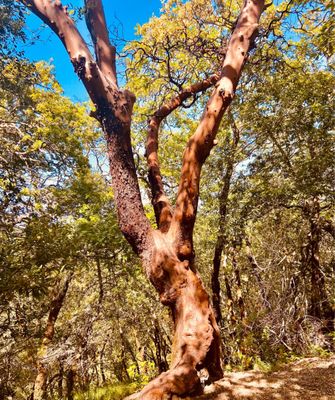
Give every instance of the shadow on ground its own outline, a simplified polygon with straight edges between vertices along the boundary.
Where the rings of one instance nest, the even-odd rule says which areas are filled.
[[[208,387],[205,394],[191,400],[213,399],[214,400],[278,400],[335,400],[335,356],[327,359],[312,358],[301,360],[286,366],[278,372],[268,373],[263,373],[254,371],[230,373],[226,374],[224,379]]]

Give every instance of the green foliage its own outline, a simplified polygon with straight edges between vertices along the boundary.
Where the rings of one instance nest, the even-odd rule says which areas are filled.
[[[129,377],[131,381],[138,382],[141,386],[145,386],[155,375],[156,371],[156,367],[154,363],[149,361],[142,361],[138,363],[138,366],[134,364],[130,365],[128,369],[127,370]]]
[[[119,384],[110,385],[106,387],[99,388],[93,389],[85,393],[75,394],[74,399],[77,400],[101,400],[106,399],[117,400],[121,400],[127,396],[135,392],[140,388],[139,384],[135,383],[117,383]]]
[[[25,13],[21,4],[17,2],[9,0],[0,0],[0,39],[1,43],[0,52],[1,57],[0,61],[0,65],[3,66],[9,58],[17,55],[17,46],[20,40],[25,40],[25,35],[23,30]]]

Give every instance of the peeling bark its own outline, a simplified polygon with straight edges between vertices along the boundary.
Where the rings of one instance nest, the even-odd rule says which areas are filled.
[[[170,393],[181,395],[186,393],[190,393],[199,388],[199,379],[197,371],[204,367],[207,368],[213,380],[221,377],[219,334],[215,319],[210,304],[210,300],[199,276],[187,260],[182,261],[178,256],[175,244],[175,237],[173,232],[164,233],[156,231],[154,235],[154,249],[152,261],[147,271],[149,277],[159,294],[161,302],[171,308],[175,326],[175,332],[172,355],[173,360],[169,371],[165,372],[151,382],[140,394],[140,399],[159,399]]]
[[[101,124],[107,140],[109,160],[114,192],[114,199],[117,210],[120,229],[137,254],[143,253],[147,247],[146,243],[151,227],[144,213],[135,167],[130,137],[130,128],[133,105],[136,97],[128,90],[120,90],[113,76],[115,68],[115,53],[112,60],[113,51],[109,43],[104,14],[101,0],[86,0],[85,4],[88,11],[89,30],[95,45],[97,62],[93,57],[73,21],[60,1],[40,0],[19,0],[24,4],[56,33],[64,45],[68,53],[75,70],[85,87],[96,108],[92,114]],[[104,55],[104,51],[108,51],[108,55]]]
[[[106,27],[105,15],[102,6],[101,1],[97,0],[86,0],[86,10],[85,14],[87,26],[90,32],[95,49],[96,59],[98,65],[102,73],[116,89],[117,85],[117,77],[115,61],[116,49],[110,42],[108,33]]]
[[[249,50],[254,43],[260,16],[264,8],[264,0],[246,0],[242,9],[234,30],[229,41],[220,79],[216,84],[213,92],[208,102],[198,127],[193,135],[189,140],[184,153],[180,182],[177,197],[175,211],[172,219],[171,226],[182,239],[182,244],[179,249],[180,256],[184,259],[192,259],[194,255],[192,238],[198,203],[199,189],[201,168],[214,145],[214,141],[223,115],[232,101]]]

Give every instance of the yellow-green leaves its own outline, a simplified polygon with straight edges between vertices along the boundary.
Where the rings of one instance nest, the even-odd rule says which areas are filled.
[[[39,150],[43,145],[43,141],[41,140],[38,140],[34,141],[34,142],[31,147],[31,150],[34,151]]]

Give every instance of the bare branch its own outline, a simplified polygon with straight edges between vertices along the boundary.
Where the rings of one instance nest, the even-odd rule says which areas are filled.
[[[215,74],[200,82],[194,84],[184,89],[176,96],[161,106],[149,120],[148,127],[148,131],[146,147],[146,154],[149,172],[149,178],[152,194],[152,202],[155,212],[157,224],[161,231],[166,231],[169,227],[172,216],[171,206],[167,197],[164,192],[163,184],[159,166],[158,153],[158,134],[161,122],[176,109],[183,104],[183,102],[197,93],[205,91],[219,80],[219,76]]]
[[[199,192],[200,174],[202,166],[215,143],[214,140],[220,124],[223,115],[231,102],[250,48],[253,44],[258,31],[258,25],[260,17],[264,7],[264,0],[260,0],[250,1],[246,0],[242,9],[238,20],[229,42],[222,70],[222,77],[218,82],[209,100],[199,125],[194,135],[190,138],[184,153],[180,184],[177,197],[175,210],[171,226],[175,230],[180,232],[183,240],[183,244],[179,251],[179,256],[183,258],[193,258],[193,250],[192,235],[196,216]]]
[[[275,24],[281,21],[284,17],[291,12],[291,8],[294,4],[293,0],[289,0],[289,1],[286,5],[285,9],[281,11],[278,12],[275,18],[272,19],[270,23],[265,32],[266,32],[266,35],[268,35],[272,32],[273,32]],[[266,6],[269,7],[272,3]]]
[[[101,90],[104,90],[104,85],[100,75],[96,72],[97,67],[93,58],[84,40],[75,25],[73,21],[68,14],[65,6],[64,8],[60,1],[40,0],[19,0],[24,4],[47,25],[52,29],[61,40],[68,53],[75,70],[75,71],[83,82],[93,102],[97,104],[99,100],[97,97],[96,89],[97,85]]]
[[[115,60],[116,49],[110,42],[103,8],[102,5],[101,0],[85,0],[86,10],[85,17],[86,15],[86,23],[93,41],[98,65],[102,73],[117,87],[117,80]]]
[[[91,23],[91,33],[97,41],[97,63],[94,59],[74,23],[59,0],[19,0],[25,5],[54,31],[62,41],[69,54],[75,70],[85,86],[96,108],[92,114],[101,124],[106,137],[111,176],[113,181],[114,199],[118,214],[118,221],[122,232],[137,254],[142,254],[148,246],[149,234],[151,227],[149,222],[145,215],[140,193],[131,144],[130,131],[132,112],[135,96],[127,90],[119,90],[116,85],[116,77],[112,78],[115,73],[115,64],[111,48],[105,49],[109,44],[102,6],[100,1],[94,2],[87,0],[87,4],[96,6],[96,8],[90,8],[90,13],[97,15],[88,17]]]

